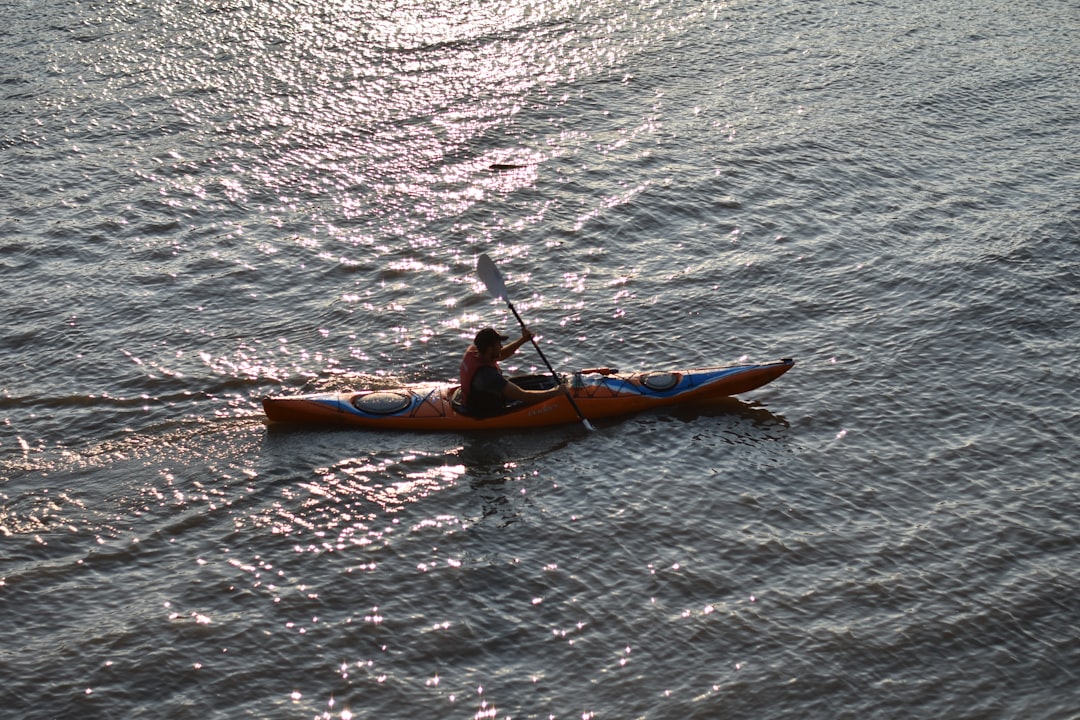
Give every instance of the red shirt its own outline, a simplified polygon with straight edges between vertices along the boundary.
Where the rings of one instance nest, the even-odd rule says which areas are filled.
[[[483,358],[476,347],[472,344],[464,355],[459,369],[461,386],[460,402],[468,410],[480,412],[496,412],[504,406],[502,391],[507,381],[503,377],[496,361]]]

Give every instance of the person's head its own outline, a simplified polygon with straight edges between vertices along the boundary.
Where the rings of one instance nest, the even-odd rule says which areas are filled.
[[[493,357],[497,359],[501,351],[503,342],[508,339],[508,336],[502,335],[492,328],[488,327],[478,332],[474,339],[474,344],[482,357]]]

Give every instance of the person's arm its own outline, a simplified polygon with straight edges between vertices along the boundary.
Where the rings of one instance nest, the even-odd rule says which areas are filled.
[[[500,361],[507,359],[512,355],[523,345],[531,340],[534,336],[532,332],[527,328],[523,328],[521,337],[504,346],[499,358]]]
[[[517,400],[527,402],[538,402],[559,396],[566,393],[567,389],[565,385],[560,383],[558,386],[547,390],[526,390],[518,386],[512,381],[508,381],[503,388],[503,396],[508,400]]]

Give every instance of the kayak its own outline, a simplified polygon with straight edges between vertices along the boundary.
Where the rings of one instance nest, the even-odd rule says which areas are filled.
[[[265,397],[263,407],[269,422],[298,424],[348,426],[371,429],[407,431],[451,431],[525,429],[577,422],[581,419],[566,395],[530,404],[513,404],[504,412],[494,416],[476,417],[465,413],[455,400],[459,386],[454,383],[383,389]],[[795,364],[793,359],[784,359],[769,363],[663,371],[622,373],[610,368],[594,368],[563,376],[582,415],[590,420],[619,416],[677,404],[727,397],[756,389],[783,375]],[[508,378],[525,389],[535,390],[555,387],[552,375],[523,375]]]
[[[351,426],[371,429],[417,431],[448,431],[533,428],[581,421],[573,405],[565,395],[530,404],[511,404],[505,412],[492,416],[477,417],[466,413],[454,400],[460,386],[454,384],[437,384],[385,389],[265,397],[262,402],[268,421],[299,424]],[[622,373],[610,368],[593,368],[562,377],[570,386],[574,400],[584,417],[592,420],[629,414],[666,406],[731,396],[761,387],[787,372],[795,363],[791,358],[770,363],[700,368],[686,370]],[[555,387],[552,375],[523,375],[509,378],[524,389],[535,390]]]

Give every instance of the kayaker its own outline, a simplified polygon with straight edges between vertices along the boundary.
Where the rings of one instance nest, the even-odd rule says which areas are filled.
[[[529,403],[542,401],[566,393],[566,388],[561,385],[548,390],[526,390],[504,377],[497,363],[508,358],[524,344],[532,340],[534,336],[530,330],[523,328],[521,337],[504,346],[503,342],[510,338],[489,327],[479,331],[464,355],[460,367],[461,388],[458,401],[467,414],[482,416],[496,414],[502,411],[509,402],[520,401]]]

